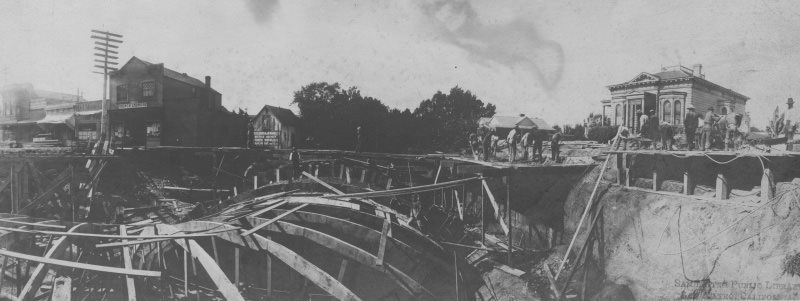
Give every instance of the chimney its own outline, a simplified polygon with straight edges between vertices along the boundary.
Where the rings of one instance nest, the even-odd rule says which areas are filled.
[[[211,84],[211,77],[209,76],[205,76],[205,84],[206,88],[210,88]]]
[[[704,78],[704,74],[702,72],[702,64],[694,64],[693,67],[693,74],[694,76]]]
[[[525,114],[519,114],[519,117],[525,117]]]

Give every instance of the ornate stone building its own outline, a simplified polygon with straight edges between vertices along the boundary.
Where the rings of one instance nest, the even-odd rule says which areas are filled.
[[[696,64],[692,69],[682,66],[664,67],[660,72],[651,74],[646,72],[641,73],[629,81],[614,85],[607,86],[611,94],[611,99],[601,101],[603,106],[603,114],[611,120],[611,125],[625,125],[635,129],[639,128],[637,112],[655,110],[659,120],[681,126],[686,112],[686,106],[691,103],[698,113],[704,112],[710,107],[718,114],[726,114],[730,112],[745,114],[745,107],[749,98],[737,92],[714,83],[706,79],[702,71],[702,65]]]

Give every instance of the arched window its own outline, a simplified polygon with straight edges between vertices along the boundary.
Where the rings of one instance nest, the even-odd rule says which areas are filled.
[[[672,108],[671,104],[669,100],[668,100],[664,102],[663,107],[663,112],[662,121],[669,122],[673,121],[672,120]]]
[[[728,112],[726,107],[722,107],[721,110],[721,115],[727,115]]]
[[[683,111],[683,109],[679,100],[676,100],[674,104],[674,122],[673,124],[677,125],[681,124],[681,120]]]
[[[622,108],[621,104],[617,104],[615,110],[615,125],[621,125],[624,116],[623,115]]]

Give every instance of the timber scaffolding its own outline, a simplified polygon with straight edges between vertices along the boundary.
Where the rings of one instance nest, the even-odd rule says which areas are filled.
[[[584,175],[595,164],[542,166],[525,164],[487,163],[445,154],[415,155],[363,153],[340,151],[303,151],[302,177],[291,175],[291,166],[285,163],[288,152],[225,148],[161,148],[142,150],[117,150],[114,155],[90,155],[70,154],[48,155],[48,159],[94,161],[84,166],[105,166],[105,162],[137,154],[174,153],[211,157],[212,187],[162,187],[168,190],[187,190],[213,195],[208,202],[197,202],[190,221],[169,225],[153,217],[127,224],[93,224],[39,219],[18,215],[0,215],[0,254],[18,273],[0,272],[0,291],[4,288],[2,282],[24,284],[26,288],[5,288],[23,299],[70,295],[70,286],[94,289],[72,292],[71,296],[116,299],[157,296],[250,299],[266,294],[278,299],[306,296],[344,300],[366,300],[396,298],[402,300],[472,300],[481,281],[474,267],[464,259],[476,251],[503,252],[512,267],[514,253],[527,251],[513,231],[516,217],[547,195],[554,183],[546,182],[529,185],[526,198],[514,199],[511,187],[526,185],[530,175],[570,182]],[[254,161],[274,160],[279,163],[263,168],[225,168],[241,158]],[[478,243],[463,241],[468,233],[455,231],[471,219],[480,226]],[[495,222],[505,239],[501,241],[485,232]],[[121,281],[127,289],[112,291],[106,288],[109,281]],[[93,188],[78,177],[72,177],[83,194]],[[62,199],[60,194],[44,190],[41,195],[51,195],[50,206]],[[233,178],[234,186],[226,186],[217,178]],[[13,160],[29,161],[33,157],[23,154]],[[29,263],[39,263],[31,274],[26,270]],[[408,208],[401,213],[397,208],[404,203]],[[101,276],[115,273],[118,278]]]

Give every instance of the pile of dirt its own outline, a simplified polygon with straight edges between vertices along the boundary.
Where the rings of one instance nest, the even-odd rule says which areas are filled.
[[[610,282],[628,286],[636,299],[689,298],[734,299],[800,299],[800,270],[799,266],[800,242],[795,236],[800,230],[800,178],[790,182],[778,183],[774,199],[766,201],[753,193],[725,201],[705,201],[677,195],[667,195],[631,190],[610,184],[615,178],[614,170],[609,170],[598,188],[599,202],[604,203],[605,264],[602,268]],[[571,192],[565,206],[565,226],[567,235],[574,232],[601,168],[597,167],[582,180]],[[580,246],[586,236],[581,234],[576,245]]]

